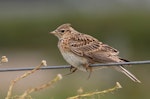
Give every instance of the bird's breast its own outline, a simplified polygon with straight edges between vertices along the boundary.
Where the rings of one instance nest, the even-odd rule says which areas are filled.
[[[88,64],[87,58],[86,60],[85,58],[75,55],[74,53],[68,52],[61,52],[62,55],[66,61],[74,67],[77,68],[82,71],[86,71],[86,68],[82,65]]]
[[[86,68],[82,65],[88,64],[88,60],[86,58],[82,57],[79,56],[70,51],[68,46],[66,45],[68,44],[65,44],[62,42],[58,44],[59,49],[64,59],[71,65],[76,68],[77,68],[82,71],[86,71]]]

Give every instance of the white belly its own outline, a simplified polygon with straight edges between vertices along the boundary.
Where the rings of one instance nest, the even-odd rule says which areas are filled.
[[[74,67],[82,71],[86,71],[85,65],[84,67],[83,64],[88,64],[88,62],[86,58],[80,57],[74,54],[75,53],[66,52],[62,52],[62,54],[65,60]]]

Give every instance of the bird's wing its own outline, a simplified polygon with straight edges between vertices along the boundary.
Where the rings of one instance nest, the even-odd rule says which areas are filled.
[[[120,53],[117,50],[105,44],[104,44],[93,37],[89,35],[83,34],[75,34],[70,38],[69,43],[69,47],[72,52],[79,56],[83,56],[93,60],[96,61],[100,62],[100,60],[104,59],[105,62],[105,60],[112,61],[108,59],[110,59],[109,56],[116,56]]]

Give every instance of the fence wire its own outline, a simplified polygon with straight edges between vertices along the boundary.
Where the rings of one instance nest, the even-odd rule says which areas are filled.
[[[146,64],[150,64],[150,60],[146,60],[148,61],[135,61],[127,62],[113,63],[105,63],[97,64],[93,64],[89,65],[92,67],[105,66],[113,66],[128,65],[137,65]],[[4,72],[17,71],[25,71],[34,69],[36,67],[22,67],[18,68],[0,68],[0,72]],[[56,69],[63,69],[70,68],[70,65],[62,65],[58,66],[51,66],[41,67],[39,70]]]

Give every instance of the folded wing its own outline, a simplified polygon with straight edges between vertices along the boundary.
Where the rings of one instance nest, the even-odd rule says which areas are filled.
[[[73,35],[69,41],[70,50],[77,55],[82,57],[83,56],[87,58],[92,62],[94,63],[97,62],[116,62],[120,60],[117,55],[120,53],[115,49],[105,44],[104,44],[93,37],[85,34],[76,34],[74,35]]]

